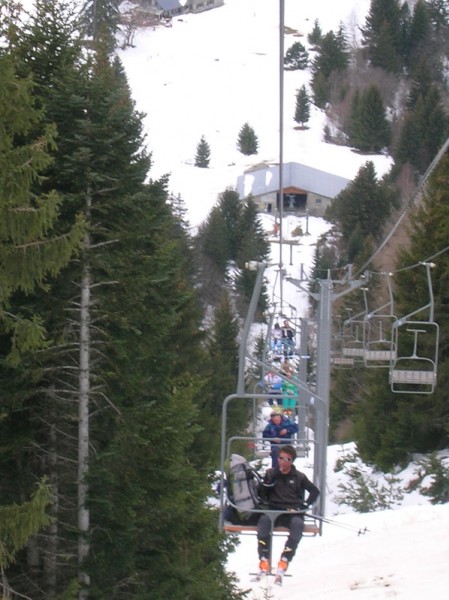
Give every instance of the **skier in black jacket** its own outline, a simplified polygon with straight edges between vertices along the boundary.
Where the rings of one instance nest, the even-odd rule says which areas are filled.
[[[278,459],[279,463],[278,467],[268,469],[259,490],[261,497],[265,497],[269,510],[280,510],[291,511],[293,514],[281,514],[276,518],[275,526],[288,528],[289,535],[278,564],[277,577],[280,581],[295,553],[301,539],[304,527],[304,518],[303,513],[312,505],[319,495],[319,489],[309,480],[305,474],[297,470],[293,463],[296,458],[296,452],[294,447],[290,445],[280,447]],[[269,561],[271,554],[271,521],[268,515],[262,514],[258,522],[257,529],[259,564],[259,574],[269,573],[271,568]],[[307,490],[307,498],[304,497]]]

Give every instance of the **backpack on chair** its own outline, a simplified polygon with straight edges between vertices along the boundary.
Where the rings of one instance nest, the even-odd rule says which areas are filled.
[[[260,481],[260,477],[255,470],[251,468],[247,461],[243,456],[236,454],[232,454],[229,461],[228,488],[229,499],[235,506],[233,518],[237,518],[237,522],[242,522],[257,521],[259,515],[250,511],[258,508],[260,502],[257,489]]]

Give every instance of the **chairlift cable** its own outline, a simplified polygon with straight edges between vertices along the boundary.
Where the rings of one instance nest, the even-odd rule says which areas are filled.
[[[379,253],[384,248],[398,228],[404,218],[409,211],[416,203],[429,178],[445,153],[449,146],[449,137],[448,137],[434,158],[421,178],[416,189],[411,198],[403,210],[392,229],[384,240],[377,248],[371,256],[358,271],[355,276],[356,278],[366,271],[368,266]]]
[[[431,262],[436,258],[449,250],[449,246],[446,247],[432,255],[411,265],[406,266],[389,272],[389,275],[393,276],[394,275],[404,271],[411,270],[422,265],[423,264]],[[372,275],[384,275],[387,273],[384,271],[366,271],[367,274]]]
[[[394,271],[393,274],[395,274],[416,268],[416,267],[420,266],[424,263],[428,263],[431,262],[436,258],[449,250],[449,246],[446,246],[445,248],[437,252],[431,256],[427,258],[412,265],[404,267]]]

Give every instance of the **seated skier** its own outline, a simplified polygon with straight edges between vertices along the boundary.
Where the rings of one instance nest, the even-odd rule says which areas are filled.
[[[315,501],[319,495],[319,489],[309,480],[305,474],[296,469],[293,463],[296,458],[296,452],[294,447],[290,445],[280,446],[279,453],[279,467],[268,469],[262,482],[259,487],[259,494],[267,500],[267,509],[289,511],[289,513],[282,513],[276,517],[274,525],[288,528],[289,534],[279,561],[275,580],[277,584],[281,585],[283,575],[295,554],[298,545],[301,539],[304,528],[304,513]],[[270,564],[272,536],[271,519],[267,514],[262,514],[258,521],[257,530],[259,565],[259,576],[269,574],[271,568]],[[307,498],[304,497],[307,490]]]
[[[271,411],[270,420],[262,432],[262,438],[269,439],[271,446],[272,467],[278,467],[278,457],[280,445],[289,441],[294,434],[298,432],[298,428],[297,424],[286,416],[276,411]]]

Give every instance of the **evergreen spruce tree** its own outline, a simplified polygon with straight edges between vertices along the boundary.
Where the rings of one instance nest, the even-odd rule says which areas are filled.
[[[240,273],[236,280],[237,287],[246,302],[249,303],[253,292],[257,273],[244,268],[247,262],[252,261],[264,262],[268,258],[270,250],[269,243],[257,213],[257,207],[252,199],[248,197],[241,212],[238,228],[239,234],[239,246],[237,258],[237,264],[240,270]],[[258,307],[262,312],[267,309],[268,303],[266,287],[264,284],[261,292]]]
[[[360,131],[359,124],[360,106],[361,94],[359,88],[356,88],[353,93],[351,99],[349,113],[345,127],[345,131],[348,137],[348,143],[352,146],[357,147],[359,140],[358,136]]]
[[[416,214],[412,216],[412,223],[409,249],[403,249],[396,267],[400,270],[407,265],[415,264],[416,257],[426,258],[434,256],[446,247],[448,228],[447,212],[448,202],[449,160],[445,154],[432,176],[422,204]],[[448,418],[447,404],[444,399],[445,381],[448,373],[447,364],[448,358],[445,341],[448,329],[447,304],[449,300],[447,292],[447,254],[443,253],[434,260],[435,268],[431,270],[435,308],[434,320],[438,323],[441,333],[439,355],[439,372],[438,385],[434,394],[427,396],[430,420],[424,418],[425,402],[419,405],[421,423],[419,427],[421,441],[427,445],[425,452],[438,448],[438,439],[446,439],[447,429],[444,424]],[[400,271],[397,276],[398,280],[396,298],[400,314],[408,314],[418,305],[424,306],[429,300],[425,270],[420,264],[421,268],[416,270]],[[414,294],[405,293],[413,285]]]
[[[341,28],[337,34],[331,31],[324,35],[320,43],[319,52],[312,65],[312,73],[314,77],[320,72],[327,80],[333,71],[342,71],[347,68],[349,59],[348,47],[344,36],[344,32]]]
[[[317,72],[313,77],[311,85],[313,96],[313,101],[316,106],[321,109],[325,108],[329,98],[330,91],[330,87],[326,78],[323,73]]]
[[[240,222],[242,210],[242,203],[236,190],[228,188],[218,196],[219,197],[217,206],[213,208],[205,222],[200,228],[198,236],[199,241],[203,254],[209,257],[216,265],[223,276],[230,261],[236,261],[238,257],[241,241],[241,237]]]
[[[37,534],[39,530],[47,526],[50,521],[49,515],[45,512],[47,506],[50,502],[50,489],[47,484],[41,482],[35,491],[31,500],[20,505],[0,506],[0,538],[2,542],[0,545],[0,567],[2,574],[3,583],[2,588],[4,597],[13,591],[5,583],[4,573],[7,568],[14,560],[16,555],[21,549],[25,547],[31,537]]]
[[[307,68],[308,64],[308,53],[302,43],[296,40],[292,45],[287,51],[284,60],[284,66],[286,70],[303,70]]]
[[[238,257],[241,241],[242,232],[240,227],[243,204],[236,190],[232,188],[227,188],[219,197],[218,206],[224,220],[226,228],[226,235],[230,260],[236,261]]]
[[[423,55],[427,54],[429,50],[433,49],[432,38],[432,31],[430,10],[427,4],[424,0],[418,0],[414,7],[411,21],[408,33],[405,52],[407,65],[411,72],[423,61]],[[428,64],[432,61],[426,61]]]
[[[10,347],[9,360],[18,361],[21,351],[33,349],[42,344],[44,335],[39,316],[11,310],[8,303],[13,293],[17,291],[28,294],[60,271],[74,253],[78,252],[82,236],[81,219],[65,230],[57,230],[61,199],[53,189],[44,194],[35,191],[43,173],[52,161],[50,152],[54,147],[55,128],[50,124],[43,124],[42,115],[34,105],[31,80],[18,77],[13,54],[0,56],[0,257],[0,316],[3,332],[10,335]]]
[[[388,71],[396,73],[400,70],[402,62],[403,48],[403,42],[401,33],[403,29],[403,17],[400,4],[398,0],[371,0],[370,8],[362,32],[363,36],[362,43],[365,46],[368,59],[373,66],[381,67]]]
[[[426,168],[428,167],[449,135],[449,114],[443,103],[443,98],[438,86],[431,86],[426,95],[424,101],[424,113],[425,125],[423,133],[423,144],[425,151],[422,164],[426,163]]]
[[[426,96],[429,91],[434,84],[431,72],[428,67],[428,63],[425,61],[420,61],[416,68],[415,67],[411,81],[411,85],[407,100],[405,107],[409,110],[412,110],[420,99]]]
[[[81,13],[81,23],[83,30],[87,36],[91,37],[94,43],[99,43],[106,44],[111,51],[115,49],[116,45],[116,35],[119,29],[120,21],[120,0],[85,0]]]
[[[403,412],[408,402],[402,394],[396,394],[390,390],[387,377],[380,377],[372,369],[359,374],[358,385],[358,401],[353,404],[351,414],[354,423],[353,432],[361,459],[376,464],[381,470],[390,471],[394,465],[407,463],[408,456],[406,439],[410,434],[412,415],[401,422],[398,419],[398,414]]]
[[[449,119],[441,100],[441,94],[436,85],[432,85],[421,94],[418,88],[414,88],[411,102],[412,106],[405,116],[400,132],[394,155],[397,162],[401,164],[408,162],[415,168],[418,173],[424,173],[446,138],[449,131]]]
[[[224,398],[237,391],[237,384],[239,353],[238,337],[239,333],[239,322],[232,305],[229,293],[224,289],[223,294],[214,311],[213,322],[207,341],[207,350],[211,360],[211,370],[207,395],[206,395],[200,412],[209,419],[208,426],[203,427],[203,431],[199,434],[202,448],[209,448],[208,460],[217,463],[219,458],[220,438],[217,434],[216,424],[221,418]],[[247,403],[238,401],[232,402],[228,406],[227,422],[228,430],[227,435],[239,432],[243,434],[248,422],[249,413]]]
[[[228,231],[224,217],[222,213],[218,207],[214,207],[209,214],[205,222],[200,228],[198,236],[200,243],[202,253],[211,260],[219,270],[223,276],[226,270],[227,265],[230,258],[230,249]]]
[[[430,12],[430,17],[432,25],[433,25],[438,36],[440,36],[442,32],[447,31],[449,27],[449,8],[445,0],[428,0],[427,4]]]
[[[342,27],[337,34],[331,31],[323,36],[320,43],[318,53],[312,63],[312,78],[311,87],[313,92],[315,105],[323,109],[325,105],[330,99],[328,82],[333,72],[341,73],[347,68],[349,61],[349,54],[348,47]]]
[[[305,84],[297,91],[296,98],[296,102],[294,118],[295,122],[303,126],[309,121],[310,117],[310,101]]]
[[[195,158],[195,166],[202,168],[208,168],[210,161],[210,147],[206,140],[204,136],[202,136],[197,146]]]
[[[391,140],[391,128],[386,116],[386,112],[379,89],[374,84],[359,95],[355,93],[351,106],[349,137],[349,143],[361,151],[377,153],[381,151],[384,147],[388,146]]]
[[[253,128],[246,122],[242,127],[239,133],[237,143],[238,150],[245,155],[250,155],[257,154],[258,146],[259,142]]]
[[[309,43],[314,46],[318,46],[320,44],[322,36],[322,32],[321,28],[317,19],[315,19],[313,28],[311,32],[312,33],[309,33],[307,38]]]
[[[418,170],[418,169],[422,169],[421,158],[421,143],[422,143],[420,122],[415,111],[409,111],[404,118],[401,127],[399,137],[393,152],[397,164],[403,164],[408,163]]]
[[[382,228],[388,217],[392,208],[394,195],[392,190],[386,183],[377,181],[374,164],[369,160],[359,171],[353,182],[337,196],[327,213],[327,217],[339,224],[347,248],[353,247],[359,249],[361,244],[355,240],[363,240],[364,245],[370,240],[378,238],[381,234]],[[355,254],[349,258],[354,261]]]

